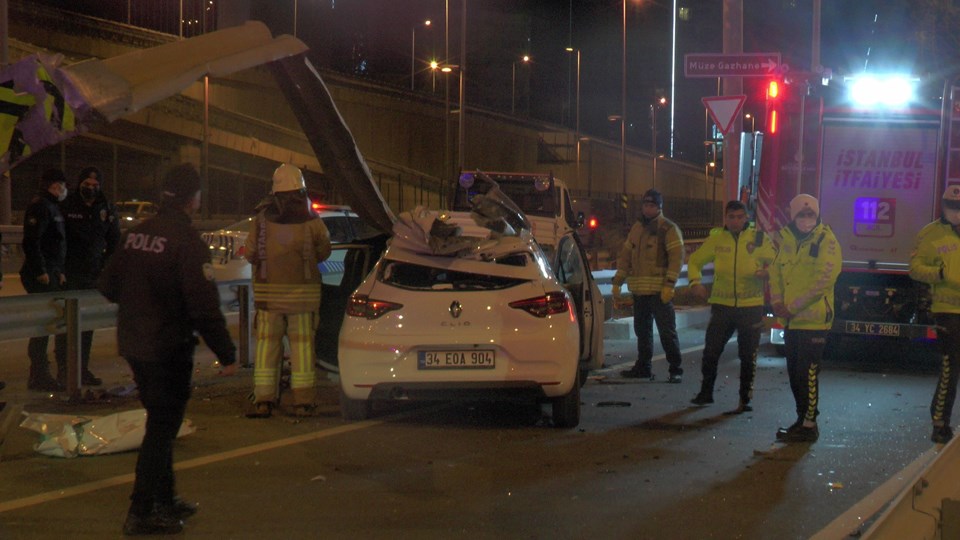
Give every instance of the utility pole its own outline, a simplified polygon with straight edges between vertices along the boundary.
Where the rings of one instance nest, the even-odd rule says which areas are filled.
[[[724,143],[723,147],[724,159],[723,181],[725,185],[723,201],[738,199],[739,177],[740,133],[742,129],[742,117],[738,114],[730,131],[724,137]],[[743,0],[723,0],[723,54],[741,54],[743,50]],[[739,95],[743,93],[742,77],[736,76],[722,78],[722,95],[727,96]]]

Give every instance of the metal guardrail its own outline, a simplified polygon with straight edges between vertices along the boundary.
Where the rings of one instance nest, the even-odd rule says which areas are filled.
[[[68,369],[67,392],[74,399],[79,398],[80,378],[79,356],[81,331],[116,327],[117,307],[95,290],[73,290],[5,297],[0,300],[0,341],[66,333],[68,340]],[[249,365],[251,330],[251,297],[249,280],[218,282],[221,310],[225,313],[239,313],[239,340],[238,361],[245,366]]]

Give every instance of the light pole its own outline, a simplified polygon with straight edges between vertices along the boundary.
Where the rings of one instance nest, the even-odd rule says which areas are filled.
[[[580,179],[580,92],[581,54],[580,49],[574,49],[572,46],[565,49],[569,52],[576,52],[576,93],[575,122],[576,157],[576,179],[579,186]]]
[[[293,21],[293,37],[295,38],[297,37],[298,15],[298,0],[294,0]]]
[[[657,116],[657,109],[666,104],[667,100],[665,97],[660,97],[659,99],[650,105],[651,126],[652,138],[652,187],[656,189],[657,179],[657,166],[658,162],[657,149],[657,132],[656,128]]]
[[[516,100],[515,96],[516,82],[516,71],[517,63],[515,60],[512,64],[512,72],[511,107],[511,114],[515,116],[515,110]],[[530,62],[530,55],[523,55],[520,60],[522,63],[526,64]]]
[[[411,74],[410,87],[411,91],[415,90],[415,81],[416,49],[416,30],[417,26],[416,25],[412,27],[411,50]],[[422,23],[425,27],[430,28],[432,22],[429,18]]]
[[[750,120],[751,124],[751,133],[755,133],[755,116],[749,113],[746,113],[744,117],[746,120]]]
[[[627,5],[627,0],[622,0],[623,15],[622,20],[622,58],[621,111],[620,119],[621,127],[621,161],[622,191],[624,197],[627,193],[626,145],[626,90],[627,86],[626,57],[627,43],[626,39]]]

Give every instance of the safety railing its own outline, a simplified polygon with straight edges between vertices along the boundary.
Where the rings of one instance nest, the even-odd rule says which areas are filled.
[[[71,399],[79,399],[81,385],[79,352],[81,331],[114,327],[117,323],[117,306],[106,299],[97,290],[73,290],[6,297],[0,299],[0,340],[20,339],[48,335],[67,334],[67,391]],[[249,280],[218,282],[221,311],[226,314],[237,313],[239,330],[238,361],[244,366],[249,366],[251,336],[251,297]]]

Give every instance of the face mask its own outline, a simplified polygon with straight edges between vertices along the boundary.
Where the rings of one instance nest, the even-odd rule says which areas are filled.
[[[944,219],[952,225],[960,225],[960,210],[955,210],[943,208],[943,213]]]
[[[803,217],[798,217],[795,221],[795,225],[800,232],[804,234],[810,233],[815,227],[817,223],[817,218]]]
[[[65,187],[63,188],[62,188],[57,197],[58,201],[59,202],[63,202],[66,198],[68,193],[68,189]]]
[[[80,188],[80,193],[84,200],[90,201],[96,198],[99,189],[94,187],[88,186],[84,186]]]

